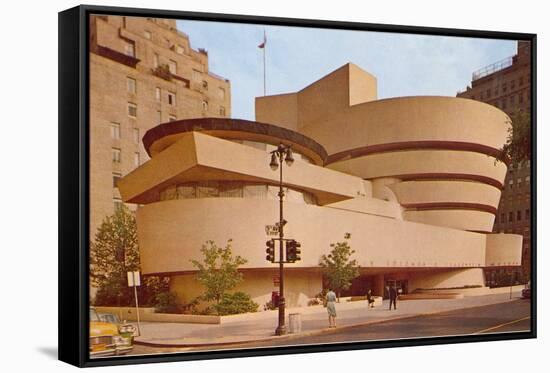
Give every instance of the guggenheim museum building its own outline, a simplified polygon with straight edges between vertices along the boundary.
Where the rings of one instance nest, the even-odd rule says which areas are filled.
[[[507,168],[499,150],[506,141],[510,121],[506,114],[493,106],[468,99],[433,96],[402,97],[377,100],[377,79],[353,64],[347,64],[297,92],[256,98],[256,121],[220,118],[187,119],[160,124],[143,135],[143,143],[151,159],[120,180],[118,185],[124,202],[141,205],[137,212],[138,237],[143,275],[169,275],[171,289],[187,302],[204,291],[195,279],[196,269],[190,260],[202,258],[201,247],[209,239],[222,246],[231,238],[234,253],[248,260],[241,268],[243,280],[235,290],[247,292],[261,306],[271,299],[279,266],[266,261],[265,244],[269,237],[265,229],[279,220],[278,186],[280,173],[269,168],[271,153],[280,143],[293,146],[295,162],[291,167],[284,166],[284,200],[285,236],[301,242],[302,260],[285,266],[285,295],[288,306],[303,305],[323,289],[323,276],[319,263],[320,257],[330,251],[330,244],[343,240],[345,233],[351,233],[349,243],[360,266],[360,275],[346,293],[363,296],[368,289],[381,296],[388,283],[396,283],[405,293],[421,289],[476,288],[485,291],[484,268],[521,266],[522,236],[513,234],[491,234]]]

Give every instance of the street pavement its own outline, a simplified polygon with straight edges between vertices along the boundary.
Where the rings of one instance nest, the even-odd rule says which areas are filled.
[[[270,346],[309,343],[322,343],[340,341],[403,338],[455,334],[469,334],[499,325],[502,318],[508,319],[523,312],[521,318],[529,315],[529,300],[519,300],[519,294],[514,293],[511,300],[509,294],[469,297],[463,299],[398,301],[398,309],[389,311],[387,301],[375,309],[368,309],[365,302],[353,302],[337,304],[337,329],[328,329],[327,310],[321,306],[305,307],[301,309],[292,309],[288,312],[302,312],[302,333],[275,338],[274,331],[277,325],[277,311],[270,311],[256,314],[248,320],[215,325],[164,323],[141,323],[142,336],[137,339],[137,343],[132,354],[143,354],[143,353],[218,349],[236,345],[259,346]],[[471,316],[476,315],[482,306],[489,306],[486,316],[474,320]],[[518,326],[525,327],[522,321],[502,327],[516,330]],[[457,317],[464,314],[465,319],[447,317],[448,311],[457,311]],[[394,322],[394,327],[380,329],[381,335],[373,332]],[[427,319],[431,320],[427,324],[417,321]],[[368,335],[360,333],[365,327]],[[498,332],[491,330],[487,332]]]

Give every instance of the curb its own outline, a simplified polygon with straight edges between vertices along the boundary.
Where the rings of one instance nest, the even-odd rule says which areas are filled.
[[[492,305],[508,303],[519,299],[508,299],[502,302],[484,305],[472,306],[461,308],[446,310],[426,312],[399,316],[385,319],[368,321],[332,328],[326,328],[298,333],[289,334],[281,336],[273,336],[257,339],[252,339],[213,343],[160,343],[134,340],[134,344],[152,347],[169,348],[187,348],[213,346],[225,346],[239,344],[245,344],[270,341],[274,340],[281,341],[297,339],[302,337],[306,337],[339,332],[345,330],[364,326],[408,319],[418,317],[428,316],[438,314],[443,314],[459,310],[466,310],[484,307]]]

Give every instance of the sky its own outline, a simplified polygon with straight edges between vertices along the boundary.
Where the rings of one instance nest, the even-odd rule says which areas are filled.
[[[192,49],[204,48],[208,51],[210,71],[231,81],[232,111],[231,118],[254,120],[254,98],[263,95],[263,50],[257,47],[263,40],[264,27],[267,36],[266,57],[267,95],[286,93],[298,91],[350,61],[378,78],[378,98],[384,98],[415,95],[433,95],[454,96],[470,84],[472,72],[516,53],[516,41],[403,34],[391,33],[257,25],[179,20],[177,24],[178,29],[189,35]]]

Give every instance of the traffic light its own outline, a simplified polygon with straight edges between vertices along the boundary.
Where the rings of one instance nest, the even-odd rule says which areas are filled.
[[[289,262],[295,262],[301,260],[300,253],[301,255],[301,249],[300,251],[301,244],[295,240],[290,240],[286,242],[286,261]]]
[[[266,247],[266,260],[272,262],[272,263],[275,262],[275,241],[272,239],[266,242],[267,249]]]

